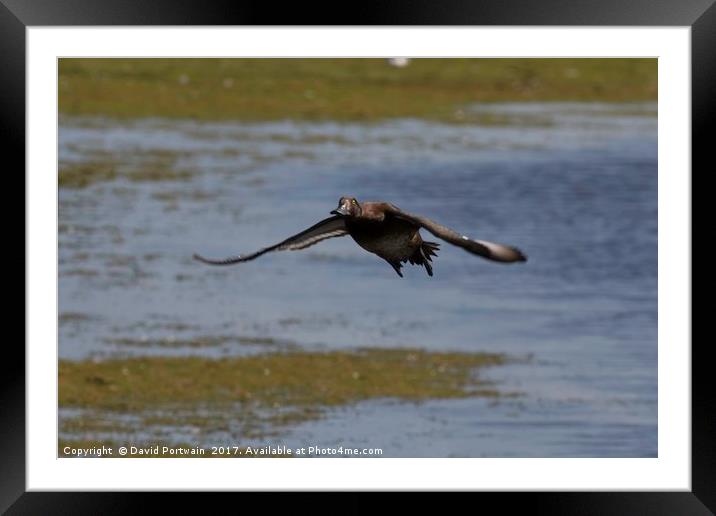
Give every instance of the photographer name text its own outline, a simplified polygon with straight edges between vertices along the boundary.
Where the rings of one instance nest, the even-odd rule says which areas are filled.
[[[361,448],[342,446],[329,447],[321,446],[290,447],[283,445],[269,446],[246,446],[232,445],[203,447],[199,446],[192,447],[159,445],[143,446],[128,445],[116,448],[108,446],[82,447],[63,446],[62,451],[62,456],[69,457],[146,457],[229,457],[233,456],[252,457],[305,457],[328,456],[381,456],[384,451],[380,448]]]

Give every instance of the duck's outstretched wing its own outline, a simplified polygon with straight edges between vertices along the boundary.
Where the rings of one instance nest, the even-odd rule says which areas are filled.
[[[424,228],[435,236],[452,244],[463,248],[469,252],[490,260],[507,263],[516,262],[523,262],[527,261],[527,256],[517,248],[487,241],[478,240],[472,239],[425,217],[408,213],[403,211],[392,205],[387,205],[389,206],[386,210],[386,214],[405,220],[419,227]]]
[[[275,245],[264,248],[254,253],[216,260],[205,258],[195,253],[193,258],[204,263],[212,265],[230,265],[247,261],[252,260],[266,253],[274,251],[293,250],[298,250],[306,248],[328,238],[339,237],[348,234],[343,217],[335,216],[323,220],[302,232],[295,235]]]

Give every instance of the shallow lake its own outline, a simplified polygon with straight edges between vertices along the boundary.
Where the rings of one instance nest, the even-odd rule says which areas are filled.
[[[486,457],[653,457],[657,455],[657,121],[655,104],[542,103],[538,104],[494,104],[465,108],[458,125],[406,119],[381,123],[204,123],[158,119],[119,121],[91,118],[61,118],[59,136],[60,167],[90,163],[112,167],[114,178],[79,189],[59,188],[59,358],[68,359],[197,354],[215,357],[289,349],[324,350],[381,346],[502,353],[525,360],[484,371],[509,398],[437,400],[416,404],[386,400],[335,409],[324,418],[294,426],[270,444],[383,447],[384,456]],[[274,253],[235,267],[211,268],[191,260],[192,253],[222,257],[253,251],[303,230],[329,214],[342,194],[365,200],[387,200],[408,211],[422,214],[476,238],[517,245],[530,257],[528,263],[507,266],[482,260],[444,242],[430,279],[423,269],[406,265],[402,280],[385,262],[359,248],[350,238],[331,239],[300,252]],[[212,346],[181,345],[208,338]]]

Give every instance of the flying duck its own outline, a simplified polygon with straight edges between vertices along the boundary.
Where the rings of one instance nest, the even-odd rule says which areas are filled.
[[[230,265],[252,260],[268,252],[288,250],[300,250],[311,246],[325,239],[350,235],[358,245],[388,262],[399,276],[403,277],[401,270],[403,263],[409,262],[414,265],[424,266],[428,275],[433,277],[432,258],[439,248],[439,243],[424,241],[418,231],[423,228],[442,240],[462,248],[471,253],[493,261],[506,263],[527,261],[527,257],[517,248],[486,241],[472,239],[422,216],[408,213],[387,202],[358,202],[354,197],[340,197],[337,209],[330,212],[332,216],[281,242],[253,253],[219,260],[208,259],[195,254],[194,259],[210,265]]]

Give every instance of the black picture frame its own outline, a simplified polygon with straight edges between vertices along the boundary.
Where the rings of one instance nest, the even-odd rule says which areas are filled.
[[[692,169],[702,169],[702,174],[713,170],[709,151],[716,118],[716,9],[713,0],[501,0],[473,0],[377,2],[362,2],[349,10],[343,3],[322,4],[284,3],[278,8],[272,4],[255,2],[156,0],[149,2],[133,0],[0,0],[0,58],[3,79],[0,83],[0,104],[3,154],[16,166],[6,168],[6,174],[21,184],[8,191],[25,191],[25,182],[15,170],[25,167],[25,134],[26,28],[34,26],[130,25],[420,25],[471,26],[475,25],[684,26],[691,27],[692,117]],[[692,490],[688,492],[475,493],[482,501],[498,502],[502,511],[521,508],[554,514],[712,514],[716,509],[716,421],[715,384],[707,354],[708,341],[692,340]],[[18,341],[7,339],[2,367],[0,398],[2,422],[0,429],[0,511],[16,514],[96,513],[101,514],[124,513],[144,508],[150,493],[48,493],[26,492],[25,389],[25,353]],[[184,511],[207,508],[207,497],[189,500],[185,492],[162,497],[163,509],[173,505]],[[25,227],[12,222],[5,227],[22,233],[22,252],[13,246],[6,272],[25,264]],[[373,501],[352,494],[341,512],[369,511]],[[19,209],[4,202],[5,221],[17,221]],[[422,496],[411,497],[410,504],[425,504]],[[224,504],[227,497],[212,495],[212,499]],[[19,305],[8,295],[13,307]]]

